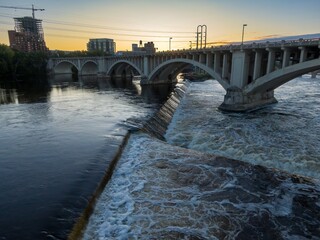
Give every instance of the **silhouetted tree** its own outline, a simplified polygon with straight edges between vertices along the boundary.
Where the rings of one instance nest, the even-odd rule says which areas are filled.
[[[1,77],[5,77],[11,74],[13,65],[12,66],[14,56],[15,54],[13,50],[11,48],[4,44],[0,44],[0,75]]]

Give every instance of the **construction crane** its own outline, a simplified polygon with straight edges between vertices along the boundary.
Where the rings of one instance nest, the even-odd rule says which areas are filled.
[[[0,8],[6,8],[19,9],[28,10],[32,10],[32,16],[34,20],[35,18],[35,11],[43,11],[46,9],[38,9],[34,8],[34,5],[32,5],[32,8],[21,7],[7,6],[0,6]]]

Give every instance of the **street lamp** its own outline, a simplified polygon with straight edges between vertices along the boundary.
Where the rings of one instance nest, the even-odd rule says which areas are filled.
[[[244,33],[244,29],[247,25],[248,24],[243,24],[242,35],[241,50],[243,47]]]
[[[172,37],[170,37],[169,40],[169,51],[171,51],[171,43]]]

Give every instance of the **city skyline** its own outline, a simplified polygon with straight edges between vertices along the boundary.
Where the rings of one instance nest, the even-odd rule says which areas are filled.
[[[169,38],[171,38],[171,49],[178,49],[189,48],[191,40],[194,48],[196,40],[197,25],[207,24],[208,29],[207,43],[241,42],[242,26],[246,24],[244,41],[266,38],[319,33],[320,16],[317,12],[320,6],[320,1],[314,0],[299,1],[295,0],[282,0],[258,1],[244,0],[240,1],[234,0],[225,1],[201,0],[196,2],[188,0],[183,1],[177,0],[168,0],[156,1],[138,0],[134,1],[124,0],[113,1],[105,0],[68,2],[59,0],[55,1],[43,0],[25,1],[17,0],[1,1],[0,5],[31,8],[32,4],[37,8],[42,8],[46,11],[35,11],[35,17],[43,21],[44,34],[46,43],[50,50],[86,50],[86,45],[90,38],[111,38],[115,40],[118,51],[131,50],[131,43],[138,43],[140,39],[144,42],[152,41],[159,50],[169,50]],[[0,8],[0,18],[1,26],[0,43],[9,44],[8,31],[14,29],[14,17],[32,16],[32,10]]]

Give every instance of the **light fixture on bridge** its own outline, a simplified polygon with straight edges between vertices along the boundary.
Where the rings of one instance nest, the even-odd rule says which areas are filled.
[[[172,37],[170,37],[169,40],[169,51],[171,51],[171,43]]]
[[[244,34],[244,30],[247,25],[248,24],[243,24],[242,33],[242,37],[241,46],[241,50],[243,48]]]

